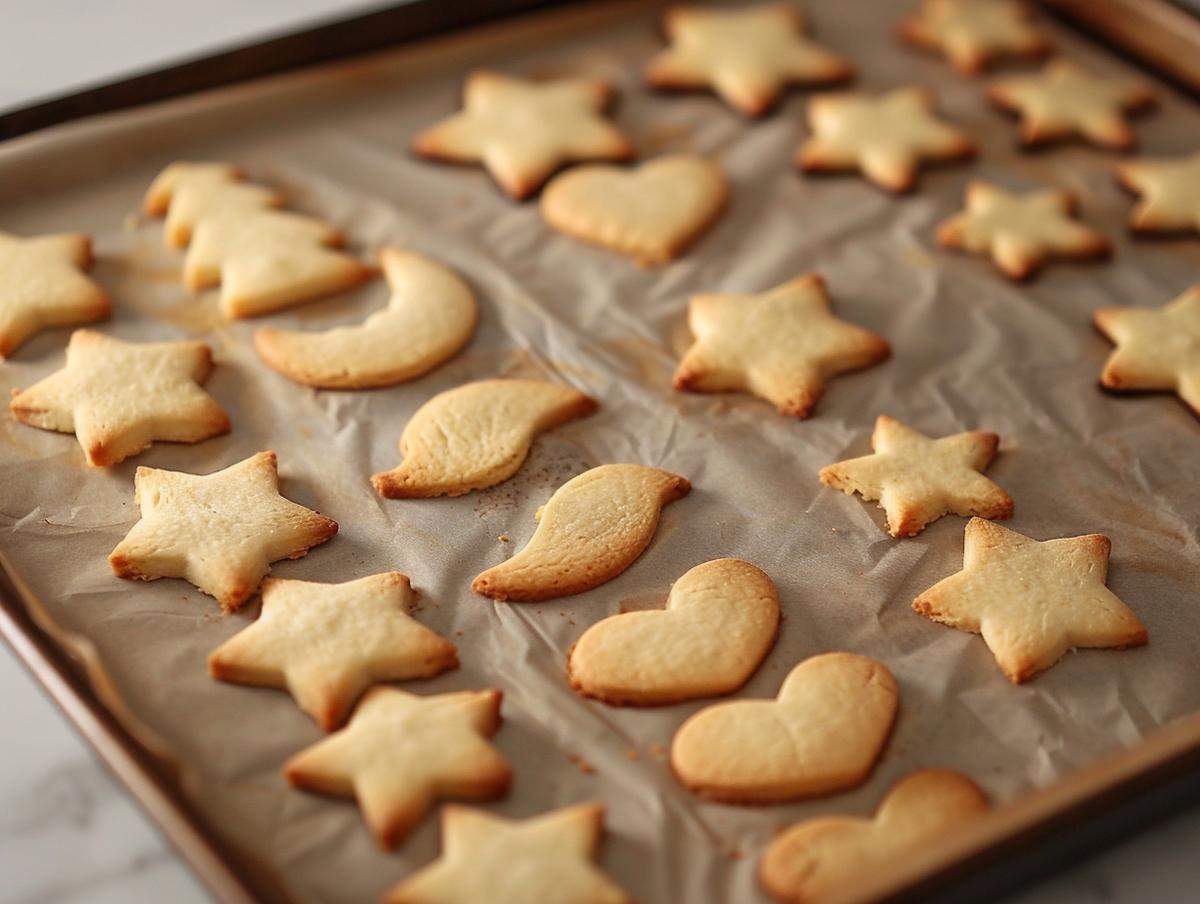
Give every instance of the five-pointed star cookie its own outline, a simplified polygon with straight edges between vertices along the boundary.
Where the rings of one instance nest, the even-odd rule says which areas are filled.
[[[822,483],[850,494],[858,492],[868,501],[877,500],[886,513],[889,533],[894,537],[913,536],[946,513],[987,518],[1009,518],[1013,511],[1013,501],[1007,493],[980,472],[994,460],[999,440],[995,433],[969,432],[932,439],[887,416],[878,416],[871,442],[874,454],[839,462],[822,469],[818,475]]]
[[[627,138],[602,115],[612,99],[612,90],[606,81],[590,78],[564,78],[537,82],[488,71],[475,71],[466,80],[463,111],[418,134],[413,143],[414,152],[428,158],[459,162],[482,163],[506,192],[517,200],[531,196],[562,164],[584,160],[624,160],[633,156],[634,150]]]
[[[1121,164],[1117,168],[1118,179],[1124,187],[1141,197],[1132,213],[1130,223],[1136,232],[1152,233],[1194,232],[1200,229],[1200,152],[1185,157],[1174,159],[1140,159]]]
[[[808,118],[812,136],[797,152],[796,163],[802,170],[813,172],[857,170],[877,185],[895,192],[906,192],[914,186],[918,169],[922,161],[941,161],[967,158],[975,154],[975,145],[966,133],[936,118],[932,96],[924,88],[898,88],[879,96],[849,93],[819,95],[809,101]]]
[[[1049,667],[1071,648],[1127,648],[1147,643],[1147,630],[1133,612],[1105,586],[1111,544],[1107,537],[1097,534],[1039,542],[984,519],[974,517],[966,526],[963,570],[932,586],[913,601],[914,610],[938,622],[981,635],[1004,673],[1014,683],[1024,682]]]
[[[988,97],[1000,106],[1020,115],[1019,140],[1025,146],[1039,146],[1075,135],[1101,147],[1123,150],[1134,147],[1135,136],[1124,115],[1146,109],[1154,103],[1154,94],[1148,88],[1123,80],[1095,75],[1066,60],[1056,59],[1046,65],[1040,73],[1014,76],[994,81],[988,88]]]
[[[338,530],[337,523],[279,495],[276,455],[268,450],[214,473],[203,476],[139,466],[135,475],[135,500],[142,516],[108,558],[115,575],[129,579],[152,580],[164,577],[181,577],[217,599],[226,611],[235,610],[253,594],[275,560],[303,557],[311,547],[330,539]]]
[[[442,857],[398,883],[384,896],[384,904],[447,904],[451,902],[484,902],[500,904],[627,904],[633,900],[592,863],[603,831],[604,809],[598,804],[580,804],[516,822],[463,806],[446,805],[442,819]]]
[[[822,394],[827,377],[870,366],[883,360],[891,353],[886,342],[875,334],[832,316],[823,278],[809,273],[758,295],[698,295],[689,302],[688,321],[695,340],[675,372],[673,384],[676,389],[700,392],[745,391],[774,403],[781,414],[805,417]]]
[[[1033,22],[1029,5],[1022,0],[924,0],[918,12],[902,21],[900,35],[912,44],[942,52],[953,66],[965,74],[976,74],[996,60],[1006,57],[1037,57],[1050,50],[1050,43]]]
[[[1129,307],[1104,308],[1096,311],[1094,317],[1095,326],[1116,345],[1102,372],[1101,383],[1106,388],[1121,390],[1156,390],[1173,391],[1200,416],[1200,286],[1194,286],[1160,309]]]
[[[300,708],[313,717],[326,732],[340,726],[354,703],[373,682],[428,678],[458,664],[456,647],[419,623],[409,613],[417,598],[406,575],[391,571],[336,585],[269,578],[263,582],[261,618],[214,650],[208,661],[211,676],[236,683],[284,688],[292,694]]]
[[[773,3],[736,10],[680,7],[667,10],[663,26],[670,44],[647,64],[644,75],[649,85],[662,88],[711,88],[728,103],[746,116],[762,116],[772,107],[787,84],[824,85],[845,79],[853,72],[847,60],[823,48],[805,36],[805,21],[799,10],[789,3]]]
[[[91,263],[91,244],[88,236],[74,233],[24,238],[0,231],[0,360],[11,354],[32,335],[43,328],[93,322],[107,318],[111,312],[111,304],[106,292],[81,272]]]
[[[154,441],[197,442],[230,431],[230,422],[224,410],[200,386],[213,369],[211,349],[202,342],[129,343],[83,328],[72,335],[66,353],[67,365],[24,391],[15,391],[10,407],[14,416],[23,423],[49,430],[76,434],[89,466],[110,466],[147,448]]]
[[[979,254],[989,254],[999,270],[1011,278],[1019,280],[1032,276],[1045,260],[1057,258],[1077,260],[1096,259],[1110,254],[1111,246],[1104,236],[1073,218],[1076,203],[1073,195],[1064,190],[1048,189],[1017,195],[981,181],[973,181],[967,185],[965,197],[966,209],[942,223],[937,230],[937,242],[944,247],[961,249]]]
[[[356,798],[368,825],[382,847],[392,849],[420,821],[438,798],[449,797],[477,800],[492,799],[505,793],[511,781],[511,769],[501,754],[487,740],[499,729],[502,693],[498,690],[460,692],[421,697],[388,687],[373,687],[355,710],[347,727],[298,753],[284,765],[284,775],[293,786],[308,790]]]

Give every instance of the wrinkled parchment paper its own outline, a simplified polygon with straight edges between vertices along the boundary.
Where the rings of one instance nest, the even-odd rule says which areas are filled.
[[[576,10],[319,70],[57,128],[0,146],[0,228],[26,234],[82,229],[96,236],[96,278],[114,294],[117,315],[101,329],[128,340],[205,338],[220,362],[207,387],[232,414],[233,434],[194,446],[163,444],[108,471],[87,469],[75,439],[0,419],[0,550],[76,650],[105,670],[120,698],[119,717],[181,765],[186,794],[297,901],[368,901],[438,851],[438,819],[432,814],[396,854],[377,851],[353,803],[289,790],[279,774],[284,759],[321,735],[283,692],[216,683],[206,676],[205,655],[255,617],[256,603],[231,618],[183,580],[136,584],[114,578],[105,558],[137,518],[131,477],[139,464],[206,474],[268,447],[279,452],[283,493],[339,520],[341,533],[303,559],[274,566],[278,577],[339,581],[399,568],[421,592],[419,620],[460,645],[461,670],[406,687],[421,694],[498,685],[506,694],[498,745],[516,768],[512,795],[489,807],[514,818],[593,798],[609,807],[602,867],[644,902],[755,901],[754,862],[777,826],[822,812],[868,812],[892,782],[918,765],[965,770],[1001,802],[1048,782],[1198,706],[1200,423],[1171,396],[1111,398],[1095,385],[1109,345],[1089,324],[1098,305],[1160,305],[1200,277],[1200,242],[1129,240],[1123,226],[1131,201],[1113,184],[1113,155],[1075,145],[1029,156],[1015,152],[1013,122],[983,103],[980,84],[893,43],[891,28],[901,10],[864,0],[809,3],[821,40],[854,58],[864,90],[914,82],[933,88],[946,115],[976,135],[985,151],[976,163],[926,171],[915,195],[893,200],[856,177],[801,178],[789,162],[804,133],[800,93],[762,122],[745,122],[708,95],[656,96],[640,88],[636,67],[659,46],[649,5]],[[704,702],[638,711],[583,701],[565,683],[564,654],[588,625],[625,607],[660,606],[671,582],[693,565],[720,556],[740,556],[764,568],[778,584],[785,618],[777,644],[739,697],[772,697],[793,664],[820,651],[850,650],[878,657],[896,673],[903,695],[898,724],[877,771],[857,792],[803,804],[748,809],[703,803],[674,783],[663,757],[675,729]],[[181,255],[163,247],[161,223],[139,217],[140,196],[160,167],[176,159],[228,160],[343,228],[362,255],[388,243],[419,250],[458,269],[478,292],[482,325],[466,350],[427,378],[371,392],[318,392],[289,383],[255,357],[249,336],[263,322],[316,329],[357,320],[386,301],[384,283],[256,322],[222,322],[213,291],[191,298],[179,282]],[[890,540],[878,508],[819,485],[820,466],[867,450],[874,417],[883,412],[935,436],[975,427],[999,432],[1003,450],[989,473],[1016,498],[1015,529],[1039,539],[1103,531],[1113,540],[1110,586],[1149,626],[1150,646],[1133,652],[1077,652],[1024,687],[1009,686],[979,638],[934,624],[909,610],[914,595],[961,566],[963,519],[947,516],[914,539]],[[456,109],[463,71],[481,63],[519,73],[604,75],[621,87],[616,117],[645,156],[688,148],[718,157],[734,181],[731,209],[682,261],[651,271],[547,230],[534,204],[509,202],[480,170],[419,162],[404,151],[416,130]],[[685,301],[696,291],[758,291],[813,269],[826,276],[837,313],[888,338],[895,356],[883,365],[835,381],[809,421],[787,419],[750,397],[675,394],[668,381],[688,338]],[[630,460],[686,474],[695,490],[667,508],[654,544],[626,573],[598,590],[544,604],[496,604],[469,591],[471,576],[519,550],[534,529],[533,513],[565,479],[595,464]],[[455,499],[389,502],[374,495],[367,476],[399,461],[395,443],[409,416],[437,391],[496,374],[562,379],[601,399],[601,412],[541,437],[520,474],[496,488]],[[1079,193],[1083,217],[1116,241],[1112,264],[1054,266],[1029,286],[1010,285],[980,259],[931,249],[934,225],[958,209],[965,181],[977,176],[1019,189],[1055,184]],[[1136,122],[1146,152],[1173,156],[1196,148],[1200,114],[1165,88],[1160,109]],[[61,366],[68,330],[43,333],[0,366],[0,390],[27,386]],[[1106,73],[1132,70],[1060,29],[1056,37],[1067,54]]]

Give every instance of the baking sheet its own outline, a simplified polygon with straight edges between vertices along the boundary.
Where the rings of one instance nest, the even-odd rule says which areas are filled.
[[[637,3],[558,13],[343,65],[69,125],[0,146],[0,228],[26,234],[81,229],[96,236],[96,278],[114,294],[116,317],[101,329],[125,339],[207,338],[220,364],[207,386],[233,417],[232,434],[194,446],[161,445],[106,472],[85,469],[76,440],[0,419],[0,551],[36,594],[40,611],[111,684],[118,716],[139,737],[179,765],[185,791],[233,844],[250,854],[295,901],[369,900],[438,851],[437,817],[431,816],[396,854],[377,851],[352,803],[288,790],[278,771],[285,758],[321,735],[283,692],[219,684],[206,677],[206,654],[250,621],[257,607],[223,618],[215,602],[180,580],[135,585],[113,577],[104,559],[136,519],[131,477],[139,464],[206,474],[268,447],[278,451],[284,494],[339,520],[340,535],[303,559],[274,566],[276,576],[337,582],[393,568],[407,572],[423,598],[418,618],[460,646],[461,670],[404,687],[423,693],[497,685],[507,695],[497,744],[516,769],[512,795],[489,808],[517,818],[589,798],[609,806],[602,866],[641,901],[755,900],[755,860],[777,827],[820,812],[868,812],[892,782],[919,765],[963,769],[1000,802],[1047,783],[1200,705],[1194,645],[1199,564],[1197,420],[1172,397],[1111,398],[1095,387],[1109,345],[1089,325],[1099,305],[1164,303],[1200,275],[1200,245],[1130,239],[1123,228],[1130,201],[1113,183],[1113,155],[1081,147],[1017,154],[1012,121],[983,103],[980,84],[893,43],[890,19],[868,0],[808,4],[821,41],[855,59],[862,89],[922,83],[985,150],[976,164],[927,170],[916,195],[894,200],[855,177],[803,179],[789,162],[804,133],[800,93],[764,122],[745,122],[708,95],[654,96],[639,87],[636,66],[657,49],[653,7]],[[779,586],[784,619],[778,643],[740,696],[771,697],[795,662],[824,650],[853,650],[884,660],[901,684],[901,714],[880,766],[860,790],[826,800],[765,809],[704,804],[673,782],[664,759],[674,729],[703,702],[645,711],[581,701],[565,684],[564,652],[589,625],[625,607],[662,605],[670,582],[694,564],[728,554],[762,566]],[[464,352],[423,380],[373,392],[317,392],[294,385],[259,362],[249,336],[263,322],[316,329],[357,320],[386,301],[383,283],[260,321],[223,323],[212,292],[190,298],[179,282],[180,254],[163,248],[161,223],[137,215],[144,188],[167,161],[227,159],[287,193],[294,206],[339,223],[360,253],[396,243],[453,265],[479,293],[481,328]],[[1003,451],[989,473],[1016,498],[1015,529],[1040,539],[1102,531],[1114,541],[1109,585],[1147,623],[1152,643],[1141,651],[1076,653],[1028,685],[1010,687],[980,640],[912,614],[911,598],[961,565],[963,519],[947,517],[909,541],[888,538],[879,509],[819,485],[819,467],[868,450],[872,421],[882,412],[933,435],[977,428],[1000,432]],[[533,204],[510,203],[480,171],[416,161],[403,150],[416,130],[457,108],[462,72],[476,64],[541,75],[600,74],[621,88],[616,118],[645,156],[686,148],[717,156],[734,181],[731,209],[680,263],[650,271],[548,231]],[[674,394],[669,378],[687,342],[686,298],[699,291],[758,291],[813,269],[826,276],[837,314],[884,335],[895,354],[885,365],[834,380],[810,421],[787,420],[752,398]],[[693,494],[669,506],[650,550],[621,577],[590,593],[542,604],[497,604],[470,593],[470,577],[519,550],[534,529],[533,512],[569,476],[605,461],[635,461],[679,472],[694,482]],[[436,391],[495,374],[563,379],[601,399],[600,413],[545,435],[512,481],[459,499],[388,501],[374,495],[367,476],[397,463],[396,441],[409,416]],[[1083,218],[1115,240],[1112,264],[1054,266],[1030,286],[1009,285],[981,259],[932,250],[933,227],[960,207],[962,187],[973,176],[1021,189],[1056,183],[1080,195]],[[1136,123],[1146,153],[1178,155],[1196,147],[1200,118],[1190,102],[1163,88],[1161,109]],[[26,386],[60,367],[68,330],[40,334],[0,367],[0,391]],[[1101,72],[1135,74],[1108,55],[1057,29],[1064,52]]]

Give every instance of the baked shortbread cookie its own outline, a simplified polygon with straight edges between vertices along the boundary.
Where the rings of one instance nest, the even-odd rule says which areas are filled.
[[[405,459],[397,468],[372,476],[372,483],[380,495],[390,498],[416,498],[459,495],[495,485],[511,477],[523,464],[534,439],[541,433],[597,410],[595,400],[571,387],[539,380],[515,379],[491,379],[469,383],[436,395],[415,412],[400,437],[400,451]]]
[[[755,566],[737,559],[725,558],[704,563],[689,570],[672,586],[665,610],[627,612],[610,617],[590,627],[568,653],[568,672],[572,686],[585,695],[613,704],[662,705],[730,693],[742,686],[756,670],[774,642],[779,622],[779,597],[771,579]]]
[[[11,354],[40,329],[94,322],[107,318],[111,312],[111,303],[106,292],[83,273],[92,262],[91,241],[87,235],[76,233],[57,234],[27,238],[0,231],[0,360]]]
[[[370,829],[383,849],[393,849],[442,797],[487,801],[505,794],[511,782],[512,772],[506,760],[488,741],[500,727],[501,690],[469,691],[420,697],[387,686],[369,689],[345,728],[301,751],[284,764],[284,777],[295,787],[327,794],[355,797]]]
[[[930,438],[888,416],[878,416],[871,441],[875,453],[826,466],[819,473],[820,482],[851,495],[858,491],[866,501],[878,501],[886,513],[889,533],[894,537],[916,536],[928,524],[949,513],[1001,519],[1011,517],[1014,502],[1006,492],[981,473],[994,459],[999,442],[997,433],[967,432],[936,439]]]
[[[139,466],[135,474],[135,500],[142,516],[108,558],[117,577],[150,581],[165,577],[181,577],[217,599],[226,611],[236,610],[255,592],[273,561],[305,556],[310,548],[326,541],[337,532],[338,523],[279,495],[276,455],[270,451],[259,453],[213,474],[197,475]]]
[[[729,190],[727,178],[718,162],[693,154],[680,154],[655,158],[630,171],[611,165],[578,166],[554,178],[543,193],[540,206],[544,218],[552,227],[568,235],[629,256],[641,266],[663,265],[680,255],[710,227],[726,205]]]
[[[683,89],[710,88],[735,109],[747,116],[758,117],[770,111],[787,85],[824,85],[850,78],[853,69],[846,59],[819,46],[806,36],[806,24],[800,10],[790,3],[771,3],[740,9],[716,9],[690,6],[667,9],[662,25],[670,45],[648,63],[643,73],[647,83],[656,88]]]
[[[1126,648],[1146,644],[1149,635],[1141,622],[1105,585],[1111,544],[1108,538],[1097,534],[1039,542],[984,519],[974,518],[966,526],[963,570],[932,586],[913,601],[914,610],[942,624],[982,635],[1004,674],[1014,683],[1023,682],[1053,665],[1063,654],[1074,648]]]
[[[416,621],[409,613],[417,599],[408,577],[398,572],[388,572],[338,584],[267,578],[262,584],[262,610],[259,619],[221,645],[208,658],[209,673],[221,681],[287,689],[300,707],[327,732],[341,726],[354,703],[370,685],[378,682],[429,678],[458,665],[456,647]]]
[[[442,854],[436,861],[405,878],[384,895],[384,904],[449,904],[453,902],[511,904],[632,904],[632,899],[593,864],[603,831],[604,808],[600,805],[588,803],[564,808],[518,822],[466,807],[447,805],[442,812]]]
[[[708,294],[691,297],[687,321],[695,339],[677,368],[672,382],[676,389],[697,392],[746,392],[773,403],[781,414],[805,418],[822,395],[827,378],[867,367],[886,359],[891,352],[887,343],[875,334],[833,316],[823,278],[809,273],[757,295]]]
[[[606,464],[584,471],[560,487],[537,513],[538,525],[527,545],[512,558],[476,576],[471,587],[478,593],[502,601],[539,601],[581,593],[609,581],[629,567],[648,546],[656,531],[662,507],[690,492],[689,480],[669,472],[636,464]]]
[[[357,325],[339,327],[317,333],[266,327],[255,330],[254,345],[261,357],[275,370],[304,385],[333,389],[361,389],[388,386],[421,377],[449,359],[469,341],[477,320],[475,297],[466,283],[448,268],[422,255],[396,248],[385,248],[379,253],[383,271],[392,293],[387,307]]]
[[[412,146],[415,153],[428,158],[465,163],[481,163],[511,197],[522,200],[537,191],[550,175],[566,163],[590,160],[625,160],[634,156],[633,144],[603,115],[613,99],[612,87],[602,79],[577,77],[535,81],[483,70],[470,73],[465,82],[463,110],[417,135]]]
[[[975,145],[968,134],[936,118],[933,96],[923,88],[904,87],[876,96],[850,92],[819,95],[808,101],[808,120],[812,135],[797,152],[796,163],[805,172],[836,172],[857,170],[876,185],[894,192],[906,192],[914,187],[919,167],[923,161],[945,161],[967,159],[975,154]]]
[[[868,777],[892,728],[898,704],[898,688],[888,668],[868,657],[846,653],[831,653],[811,657],[792,669],[775,700],[738,700],[714,704],[694,714],[678,730],[671,743],[670,763],[678,779],[693,792],[711,799],[733,803],[773,803],[827,794],[856,787]]]
[[[230,431],[230,420],[219,404],[200,387],[213,368],[211,349],[201,341],[129,343],[83,328],[73,333],[66,350],[66,366],[23,391],[15,391],[10,406],[15,419],[32,426],[76,435],[90,466],[109,466],[144,450],[155,440],[195,443]]]
[[[988,811],[988,799],[974,782],[957,772],[939,769],[922,769],[911,773],[891,787],[873,817],[830,816],[813,818],[797,823],[775,837],[759,862],[759,879],[764,889],[775,899],[792,904],[813,904],[841,899],[846,892],[852,892],[856,879],[873,874],[877,869],[922,848],[929,847],[950,832]]]
[[[1023,0],[924,0],[918,12],[904,19],[899,28],[902,37],[911,44],[942,53],[957,70],[965,74],[977,74],[995,61],[1005,58],[1027,58],[1043,56],[1051,50],[1051,43],[1034,22],[1029,5]]]
[[[1170,233],[1193,232],[1200,230],[1200,152],[1174,159],[1141,159],[1119,164],[1116,171],[1118,179],[1123,186],[1140,197],[1140,201],[1133,209],[1130,220],[1132,229],[1140,233]]]

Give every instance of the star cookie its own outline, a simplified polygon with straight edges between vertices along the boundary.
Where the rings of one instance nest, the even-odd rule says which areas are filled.
[[[871,366],[889,357],[888,343],[873,333],[832,316],[823,278],[809,273],[759,295],[695,295],[689,303],[688,322],[695,339],[675,372],[673,384],[676,389],[698,392],[744,391],[773,403],[781,414],[805,418],[822,394],[826,380],[831,376]]]
[[[506,760],[488,741],[499,729],[502,693],[498,690],[460,692],[421,697],[389,687],[376,687],[367,692],[346,727],[293,756],[284,766],[285,779],[296,788],[328,794],[355,797],[370,829],[383,849],[393,849],[427,813],[437,799],[447,797],[485,801],[505,794],[513,776]]]
[[[913,189],[920,164],[924,161],[944,161],[965,159],[975,155],[975,144],[964,132],[936,118],[933,97],[922,88],[896,88],[880,96],[850,93],[820,95],[809,100],[808,118],[812,136],[797,152],[796,163],[805,172],[827,172],[857,170],[876,185],[894,192],[905,192]]]
[[[107,318],[112,311],[107,293],[82,273],[92,261],[90,238],[86,235],[74,233],[24,238],[0,231],[0,360],[11,354],[36,332],[47,327],[57,327],[93,322]]]
[[[1043,56],[1051,49],[1050,42],[1033,22],[1030,7],[1022,0],[924,0],[918,12],[902,21],[899,32],[905,40],[917,46],[941,52],[957,70],[965,74],[977,74],[997,60],[1009,57],[1029,58]]]
[[[965,197],[966,209],[940,224],[936,239],[941,246],[990,255],[997,268],[1010,278],[1020,280],[1032,276],[1044,262],[1050,259],[1084,260],[1101,258],[1110,254],[1111,246],[1104,236],[1074,219],[1075,199],[1069,192],[1053,189],[1040,190],[1018,196],[987,183],[975,180],[968,184]]]
[[[1014,683],[1021,683],[1053,665],[1064,653],[1074,648],[1129,648],[1147,643],[1147,631],[1132,611],[1105,586],[1111,541],[1098,534],[1039,542],[982,518],[973,518],[965,528],[964,569],[938,583],[913,600],[914,610],[942,624],[981,635],[1005,675]]]
[[[201,387],[213,368],[211,349],[201,342],[128,343],[84,328],[73,333],[66,350],[66,366],[23,391],[15,391],[10,406],[15,419],[38,428],[76,434],[90,466],[109,466],[144,450],[155,440],[195,443],[231,430],[227,413]]]
[[[932,439],[887,416],[878,416],[872,439],[873,454],[836,463],[823,468],[818,475],[822,483],[851,495],[858,491],[867,502],[877,500],[886,513],[889,533],[894,537],[915,536],[927,525],[948,513],[987,518],[1009,518],[1013,511],[1013,501],[1007,493],[981,473],[995,457],[999,439],[995,433],[971,432]]]
[[[226,611],[236,610],[255,592],[273,561],[304,556],[310,548],[324,542],[337,533],[337,523],[279,495],[275,452],[261,452],[208,476],[141,467],[135,473],[135,500],[142,516],[108,558],[117,577],[150,581],[165,577],[181,577],[217,599]]]
[[[422,132],[413,142],[414,153],[432,159],[482,164],[509,195],[519,200],[530,196],[563,164],[586,160],[626,160],[635,154],[629,140],[603,116],[614,95],[608,82],[592,78],[563,78],[538,82],[483,70],[469,74],[464,88],[464,110]]]
[[[222,681],[287,689],[302,709],[327,732],[340,726],[356,700],[374,682],[429,678],[458,665],[456,647],[413,619],[409,613],[417,598],[406,575],[388,572],[338,584],[329,584],[267,578],[262,585],[262,611],[259,619],[216,649],[208,658],[210,675]]]
[[[648,84],[657,88],[710,88],[742,114],[756,118],[768,112],[788,84],[821,85],[842,81],[853,73],[848,61],[816,44],[805,35],[805,22],[801,12],[789,3],[775,3],[734,10],[684,6],[667,10],[663,27],[670,44],[647,64],[643,74]]]
[[[1121,164],[1117,167],[1117,178],[1123,186],[1141,198],[1131,214],[1130,225],[1136,231],[1142,233],[1164,233],[1195,232],[1200,230],[1200,152],[1182,158],[1172,159],[1141,159]]]
[[[399,882],[384,897],[384,904],[445,904],[449,902],[483,902],[499,904],[632,904],[632,899],[593,864],[603,830],[604,808],[598,804],[581,804],[557,810],[517,822],[466,807],[449,805],[442,810],[442,857]]]

